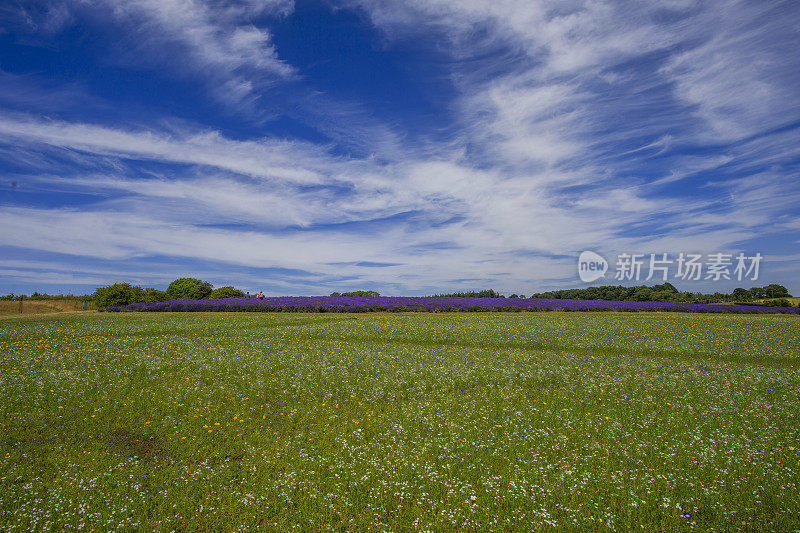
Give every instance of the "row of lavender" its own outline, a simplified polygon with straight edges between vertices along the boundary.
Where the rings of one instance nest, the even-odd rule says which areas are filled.
[[[590,300],[433,297],[340,297],[323,296],[319,297],[275,297],[262,299],[250,298],[207,299],[201,300],[178,300],[149,303],[133,303],[123,306],[108,307],[108,311],[279,311],[320,312],[365,312],[388,311],[433,312],[454,311],[541,311],[552,310],[575,311],[662,311],[724,313],[787,313],[800,314],[800,309],[794,308],[741,306],[737,305]]]

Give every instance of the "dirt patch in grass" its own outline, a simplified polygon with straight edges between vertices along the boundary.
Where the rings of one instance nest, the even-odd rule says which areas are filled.
[[[244,460],[244,456],[240,454],[234,455],[216,456],[210,457],[209,464],[215,466],[240,463]]]
[[[163,458],[168,455],[167,450],[160,438],[155,435],[130,431],[122,428],[118,428],[106,434],[100,436],[99,440],[107,444],[111,450],[117,451],[126,455],[147,459]]]

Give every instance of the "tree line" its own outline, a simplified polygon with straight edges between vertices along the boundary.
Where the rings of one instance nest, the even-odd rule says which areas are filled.
[[[668,282],[650,287],[645,285],[628,287],[624,286],[596,286],[577,289],[569,289],[532,294],[530,298],[566,299],[609,300],[709,303],[730,302],[745,304],[765,304],[781,306],[791,306],[790,302],[786,298],[791,297],[786,287],[778,284],[771,284],[764,287],[754,287],[749,289],[737,288],[730,294],[718,292],[707,294],[696,292],[682,292]],[[755,300],[771,299],[769,302],[755,302]]]
[[[594,286],[583,288],[550,291],[531,294],[528,298],[627,301],[646,301],[700,303],[713,303],[726,302],[753,305],[792,306],[786,298],[791,297],[786,286],[771,284],[764,287],[736,288],[731,294],[718,292],[707,294],[696,292],[681,292],[670,282],[648,286]],[[492,289],[446,293],[433,295],[439,297],[503,298],[507,296]],[[512,294],[508,298],[525,298],[525,294]]]
[[[717,292],[708,294],[697,292],[681,292],[669,282],[650,286],[594,286],[583,288],[559,290],[531,294],[528,298],[595,300],[712,303],[728,302],[749,305],[792,306],[787,298],[791,297],[787,288],[778,284],[771,284],[764,287],[736,288],[730,294]],[[144,288],[126,283],[119,283],[99,288],[91,295],[53,295],[34,293],[30,296],[12,294],[0,296],[0,300],[62,300],[93,301],[98,308],[140,302],[157,302],[184,299],[212,299],[246,297],[244,292],[231,286],[224,286],[215,289],[212,284],[195,278],[179,278],[172,282],[165,291],[152,288]],[[492,289],[455,292],[433,295],[437,297],[488,298],[507,298],[503,294]],[[381,296],[377,291],[359,290],[348,292],[332,292],[330,296],[353,296],[370,297]],[[508,298],[525,298],[525,294],[511,294]]]
[[[61,301],[65,300],[80,301],[92,301],[92,295],[51,295],[44,293],[33,292],[31,295],[23,294],[17,294],[11,293],[7,295],[0,295],[0,301],[17,301],[21,299],[27,300],[46,301],[52,301],[56,300]]]
[[[357,290],[359,291],[343,292],[334,292],[329,295],[332,297],[339,297],[343,296],[348,297],[376,297],[381,295],[377,291],[362,290]]]
[[[154,288],[144,288],[126,283],[118,283],[97,289],[91,297],[99,309],[110,306],[123,305],[136,302],[159,302],[171,300],[192,299],[211,299],[245,297],[246,293],[231,286],[226,286],[215,289],[212,284],[195,278],[179,278],[172,282],[164,292]]]

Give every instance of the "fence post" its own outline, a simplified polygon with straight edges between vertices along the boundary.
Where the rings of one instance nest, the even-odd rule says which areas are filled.
[[[22,314],[23,312],[23,302],[24,296],[22,295],[20,295],[19,304],[19,313]]]

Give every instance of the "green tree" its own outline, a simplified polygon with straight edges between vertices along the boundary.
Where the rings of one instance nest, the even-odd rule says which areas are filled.
[[[144,299],[141,301],[148,302],[160,302],[168,300],[168,297],[164,291],[161,291],[154,288],[146,288],[144,291]]]
[[[209,296],[209,298],[215,299],[230,298],[238,298],[245,297],[245,293],[243,291],[236,289],[232,286],[225,286],[213,290]]]
[[[749,290],[752,299],[760,299],[765,297],[766,295],[765,289],[761,287],[754,287]]]
[[[213,287],[210,283],[194,278],[179,278],[172,282],[167,289],[166,294],[169,299],[201,299],[206,298],[213,292]]]
[[[652,300],[653,296],[653,289],[645,286],[640,286],[642,287],[637,287],[632,297],[633,301],[648,301]]]
[[[340,295],[345,296],[352,297],[356,296],[361,297],[376,297],[381,295],[375,291],[368,291],[358,290],[360,291],[345,292]]]
[[[732,296],[735,301],[742,301],[747,300],[751,298],[751,293],[747,289],[741,288],[737,288],[733,291]]]
[[[144,291],[139,287],[132,286],[128,283],[117,283],[110,286],[97,288],[93,295],[93,299],[98,308],[105,308],[109,306],[124,305],[134,302],[144,301]]]
[[[653,291],[650,296],[651,301],[665,302],[676,301],[676,295],[679,296],[678,294],[668,290],[662,290],[658,291]]]
[[[664,292],[677,293],[679,292],[675,286],[668,282],[659,285],[658,284],[653,286],[653,290],[659,292]]]
[[[770,284],[764,288],[765,294],[767,298],[780,298],[789,297],[790,295],[787,288],[781,285],[775,284]]]
[[[445,294],[437,294],[434,296],[441,297],[459,297],[482,298],[505,298],[505,296],[497,292],[492,289],[486,289],[488,290],[474,291],[457,292]]]

